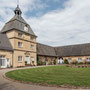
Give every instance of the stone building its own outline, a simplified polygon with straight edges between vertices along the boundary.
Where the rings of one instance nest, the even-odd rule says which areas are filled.
[[[80,63],[90,62],[90,43],[85,44],[73,45],[66,46],[54,47],[49,46],[41,44],[38,43],[37,46],[37,54],[38,58],[41,58],[38,60],[42,60],[43,63],[43,60],[47,62],[48,61],[48,64],[50,64],[50,62],[56,59],[56,64],[63,64],[64,62],[64,60],[68,60],[69,63],[77,62]],[[44,59],[47,58],[49,59],[47,60]]]
[[[29,24],[23,19],[21,15],[22,13],[22,12],[19,7],[18,5],[14,11],[15,15],[11,20],[7,22],[3,28],[0,33],[1,33],[0,36],[0,66],[1,68],[10,67],[16,67],[28,65],[37,65],[36,58],[37,58],[36,51],[36,39],[37,37],[32,30]]]
[[[37,37],[32,30],[30,26],[22,17],[22,12],[19,7],[18,5],[14,11],[15,15],[14,16],[11,20],[7,22],[0,32],[0,68],[15,67],[20,67],[29,65],[35,65],[39,64],[36,62],[40,61],[44,64],[42,65],[60,64],[63,64],[65,59],[66,59],[70,62],[69,63],[77,61],[80,62],[90,62],[90,43],[88,44],[73,45],[67,46],[56,47],[48,46],[43,44],[37,43],[36,38],[37,40]]]

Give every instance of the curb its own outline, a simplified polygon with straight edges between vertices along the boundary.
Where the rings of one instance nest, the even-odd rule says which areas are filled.
[[[73,89],[77,89],[75,90],[82,89],[90,89],[90,87],[78,87],[66,85],[59,85],[61,86],[54,85],[42,84],[38,83],[37,85],[37,83],[27,82],[16,80],[6,77],[5,73],[2,77],[12,82],[14,82],[23,84],[34,85],[38,86],[42,86],[46,87],[44,86],[51,87],[62,88]]]

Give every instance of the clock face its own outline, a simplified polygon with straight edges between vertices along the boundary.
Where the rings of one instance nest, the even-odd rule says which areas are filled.
[[[24,31],[28,31],[28,27],[26,25],[24,28]]]

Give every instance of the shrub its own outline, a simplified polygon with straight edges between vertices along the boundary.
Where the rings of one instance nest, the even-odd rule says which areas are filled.
[[[34,61],[32,61],[33,66],[34,65]]]
[[[85,61],[87,62],[84,63],[89,64],[90,64],[90,62]]]
[[[25,65],[27,65],[27,61],[25,61]]]
[[[50,62],[49,65],[52,65],[52,62]]]
[[[68,60],[66,58],[64,61],[64,64],[69,64]]]
[[[56,59],[54,59],[53,64],[56,65]]]
[[[37,61],[37,65],[42,65],[42,62],[41,61]]]
[[[78,62],[78,64],[85,64],[82,62]]]
[[[74,65],[78,64],[78,61],[73,61],[75,62],[71,62],[71,64],[76,64]]]
[[[46,62],[38,61],[37,60],[37,65],[46,65]]]
[[[46,62],[42,62],[42,65],[46,65]]]

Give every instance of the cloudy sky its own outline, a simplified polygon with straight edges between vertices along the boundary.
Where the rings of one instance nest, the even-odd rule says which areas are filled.
[[[90,43],[90,0],[21,0],[19,1],[21,10],[22,10],[24,19],[28,22],[35,33],[38,36],[37,41],[44,44],[48,45],[57,46],[67,45],[76,44],[86,43]],[[0,0],[0,30],[6,22],[14,16],[13,10],[15,9],[17,2],[17,0]]]

